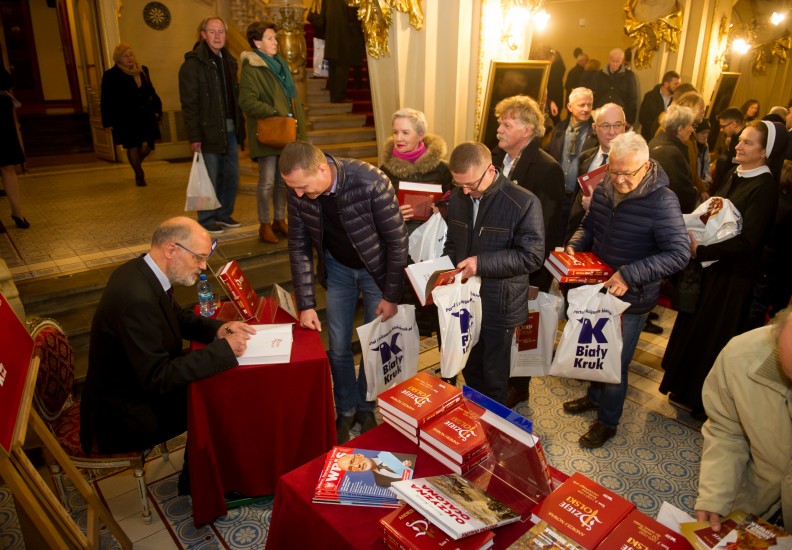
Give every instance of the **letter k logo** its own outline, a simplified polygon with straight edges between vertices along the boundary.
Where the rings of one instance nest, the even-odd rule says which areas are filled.
[[[583,344],[592,344],[592,338],[596,340],[597,343],[607,343],[607,340],[602,332],[608,320],[607,318],[602,318],[597,320],[596,325],[592,325],[591,321],[587,317],[580,320],[582,327],[580,334],[578,343]]]

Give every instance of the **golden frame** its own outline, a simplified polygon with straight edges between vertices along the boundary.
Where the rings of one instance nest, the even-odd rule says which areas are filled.
[[[515,62],[491,61],[482,113],[480,130],[478,140],[485,144],[488,148],[493,148],[497,143],[496,133],[498,124],[494,111],[495,106],[503,99],[520,94],[528,95],[537,101],[543,110],[546,93],[550,61],[527,61]]]

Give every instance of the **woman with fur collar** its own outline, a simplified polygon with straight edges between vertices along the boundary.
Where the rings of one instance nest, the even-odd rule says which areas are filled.
[[[441,137],[426,132],[427,122],[423,112],[408,107],[394,112],[392,119],[392,136],[386,141],[383,153],[384,162],[380,168],[389,178],[397,192],[400,181],[441,184],[444,194],[451,189],[451,175],[444,158],[447,153],[447,145]],[[413,216],[412,206],[402,204],[401,209],[405,221],[409,222]],[[411,231],[421,223],[414,221],[407,224]]]

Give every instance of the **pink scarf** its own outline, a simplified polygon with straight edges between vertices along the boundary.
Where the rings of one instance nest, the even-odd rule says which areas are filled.
[[[397,150],[395,146],[393,149],[393,156],[400,159],[413,163],[419,159],[426,151],[426,146],[422,140],[417,147],[412,151],[406,153],[402,153]]]

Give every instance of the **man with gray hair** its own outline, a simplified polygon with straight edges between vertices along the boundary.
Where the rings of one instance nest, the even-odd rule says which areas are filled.
[[[472,348],[463,372],[467,385],[501,403],[506,403],[514,328],[527,320],[529,275],[540,267],[544,259],[544,229],[542,219],[542,207],[534,194],[514,185],[494,167],[490,152],[485,145],[475,142],[466,142],[457,146],[451,154],[449,166],[456,188],[451,193],[448,215],[448,229],[444,252],[461,271],[462,279],[474,276],[482,277],[480,292],[482,307],[481,331],[478,343]]]
[[[618,104],[624,109],[627,121],[632,126],[635,122],[637,111],[638,95],[637,81],[633,72],[624,65],[624,59],[625,55],[623,50],[616,48],[609,53],[609,62],[596,74],[593,86],[594,96],[594,107],[598,108],[607,103],[612,102]]]
[[[595,189],[588,214],[566,248],[569,253],[591,251],[615,270],[614,274],[604,285],[608,292],[631,304],[622,317],[621,382],[616,384],[592,382],[586,396],[564,403],[564,411],[574,414],[598,409],[597,419],[579,441],[583,448],[598,448],[616,434],[627,391],[628,368],[648,314],[657,303],[661,279],[683,269],[690,257],[689,241],[676,195],[668,187],[668,177],[654,160],[650,160],[648,147],[644,139],[633,131],[615,137],[611,142],[607,174],[602,184]]]

